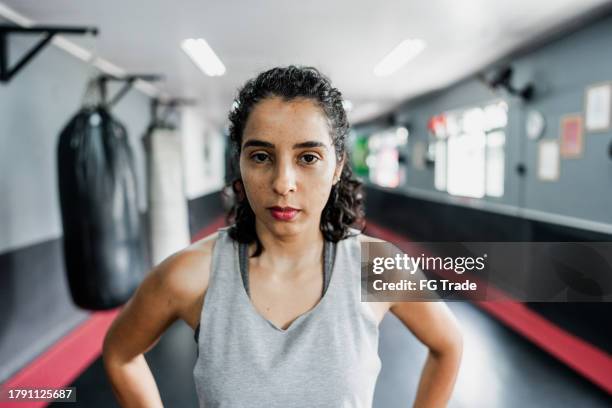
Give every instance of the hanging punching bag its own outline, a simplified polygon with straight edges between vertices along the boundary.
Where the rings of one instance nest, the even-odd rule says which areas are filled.
[[[136,179],[131,152],[126,131],[123,125],[113,118],[106,108],[101,104],[94,106],[85,106],[73,117],[60,134],[57,151],[59,187],[63,232],[63,243],[65,264],[71,295],[75,304],[84,309],[97,310],[109,309],[122,305],[129,299],[144,276],[145,266],[141,225],[137,204]]]
[[[156,265],[173,253],[189,245],[190,237],[187,201],[185,191],[181,138],[179,132],[171,127],[152,126],[143,140],[147,164],[148,218],[150,234],[150,241],[149,245],[152,263]]]

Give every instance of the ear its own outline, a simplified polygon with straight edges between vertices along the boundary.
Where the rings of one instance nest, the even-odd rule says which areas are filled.
[[[234,181],[233,186],[237,193],[238,197],[240,201],[244,199],[245,192],[244,191],[244,187],[243,183],[241,179],[239,179]]]

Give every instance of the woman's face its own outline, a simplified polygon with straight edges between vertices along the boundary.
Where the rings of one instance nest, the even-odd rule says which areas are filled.
[[[342,163],[337,161],[326,117],[322,110],[312,100],[301,98],[285,101],[279,97],[271,97],[258,102],[253,108],[245,125],[243,133],[239,165],[245,192],[258,224],[279,235],[296,234],[306,229],[319,226],[322,212],[328,200],[333,181],[340,176]],[[291,207],[298,210],[294,213],[273,211],[274,207]]]

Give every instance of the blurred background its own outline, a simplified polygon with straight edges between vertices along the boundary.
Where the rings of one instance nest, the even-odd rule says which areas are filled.
[[[103,336],[116,313],[146,271],[170,253],[223,227],[227,197],[221,193],[234,172],[228,157],[227,116],[238,88],[248,79],[271,67],[295,64],[316,66],[342,91],[352,127],[349,139],[352,170],[366,185],[367,234],[393,241],[488,241],[609,242],[612,234],[612,2],[600,0],[514,1],[320,1],[122,1],[5,0],[0,3],[0,378],[3,386],[77,387],[77,407],[118,407],[103,370],[100,354]],[[529,303],[449,302],[465,332],[465,353],[450,407],[612,407],[612,303]],[[374,399],[375,408],[407,407],[412,402],[427,350],[390,314],[382,321],[379,353],[383,364]],[[191,372],[197,355],[192,329],[177,321],[146,356],[166,406],[198,406]],[[104,236],[120,236],[104,221],[117,220],[104,205],[121,200],[120,221],[126,230],[120,261],[108,262],[101,274],[123,269],[122,293],[87,293],[88,280],[106,278],[74,275],[87,268],[87,258],[80,257],[78,231],[69,228],[97,214]],[[87,156],[102,166],[86,171],[90,181],[112,171],[121,186],[110,195],[99,189],[81,214],[74,209],[83,185],[69,176]],[[86,136],[112,134],[119,142],[84,151]],[[112,150],[112,165],[98,159]],[[105,111],[82,109],[103,102]]]

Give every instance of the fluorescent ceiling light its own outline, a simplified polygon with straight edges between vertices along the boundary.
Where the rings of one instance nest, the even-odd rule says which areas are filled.
[[[201,39],[187,39],[182,42],[181,46],[185,53],[187,53],[194,63],[206,74],[210,76],[222,76],[225,72],[225,67],[221,61],[212,49],[204,39],[200,38]]]
[[[426,45],[424,41],[420,39],[406,39],[398,45],[378,63],[374,69],[374,74],[377,76],[386,76],[391,74],[398,70],[403,65],[423,51]]]

